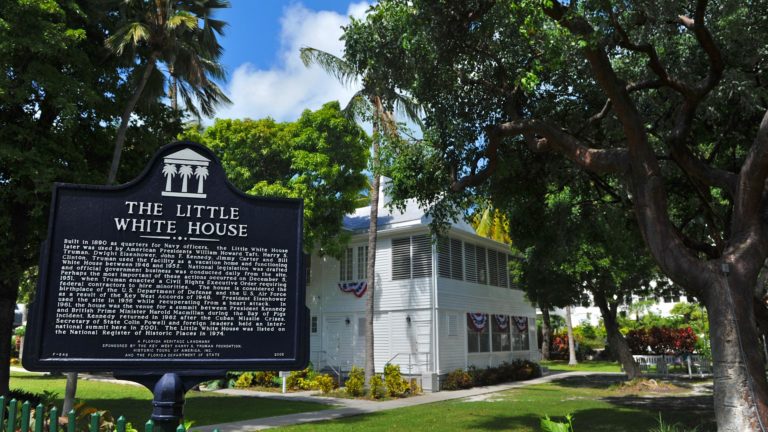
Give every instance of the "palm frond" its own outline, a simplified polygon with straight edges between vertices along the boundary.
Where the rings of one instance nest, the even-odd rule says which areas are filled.
[[[149,28],[144,24],[140,22],[133,22],[120,28],[111,36],[105,40],[105,44],[108,49],[119,56],[123,54],[124,50],[128,46],[136,47],[140,43],[149,39],[150,35]]]
[[[342,113],[347,119],[354,121],[361,121],[370,117],[372,111],[370,103],[365,95],[361,91],[357,91],[352,97],[345,107],[343,108]]]
[[[305,66],[309,67],[314,64],[319,66],[328,73],[336,78],[342,84],[348,86],[354,84],[358,76],[357,72],[351,64],[336,56],[327,52],[317,49],[309,47],[304,47],[300,49],[300,57]]]
[[[188,30],[194,30],[198,28],[198,21],[196,17],[189,13],[184,11],[179,11],[168,19],[165,25],[170,29],[174,30],[180,27],[184,28]]]

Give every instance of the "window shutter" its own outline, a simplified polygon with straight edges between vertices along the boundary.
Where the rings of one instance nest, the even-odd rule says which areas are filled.
[[[451,253],[451,242],[448,238],[444,237],[438,237],[438,272],[439,276],[448,278],[451,277],[451,262],[452,258]]]
[[[499,256],[499,286],[505,288],[509,288],[509,276],[508,255],[505,253],[499,253],[498,258]]]
[[[495,286],[499,286],[498,269],[498,253],[494,250],[488,249],[488,264],[489,284]]]
[[[487,262],[486,257],[486,249],[478,246],[476,249],[476,255],[477,279],[478,283],[484,284],[488,284]]]
[[[477,282],[477,276],[476,249],[474,245],[468,243],[464,243],[465,261],[465,280],[468,282]]]
[[[411,237],[412,247],[412,278],[428,277],[431,276],[432,270],[431,237],[428,235],[420,235]]]
[[[456,239],[450,239],[451,263],[451,278],[458,280],[463,280],[463,265],[462,242]]]
[[[410,274],[411,261],[410,254],[410,238],[401,238],[399,239],[392,239],[392,280],[410,279]]]

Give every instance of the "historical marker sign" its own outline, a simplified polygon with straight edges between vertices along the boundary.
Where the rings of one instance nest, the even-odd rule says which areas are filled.
[[[229,183],[217,158],[203,146],[188,142],[171,144],[159,150],[143,174],[131,183],[115,187],[56,184],[54,189],[48,237],[43,247],[38,292],[31,314],[23,365],[30,370],[80,371],[85,370],[137,371],[294,369],[305,367],[308,347],[302,245],[302,200],[259,198],[245,195]]]

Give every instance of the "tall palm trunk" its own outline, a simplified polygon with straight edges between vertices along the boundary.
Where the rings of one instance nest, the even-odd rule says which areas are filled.
[[[575,349],[573,329],[571,317],[571,307],[567,305],[565,309],[566,313],[566,322],[568,338],[569,356],[569,365],[574,365],[578,364]]]
[[[548,306],[544,304],[540,306],[542,313],[542,337],[541,348],[542,358],[545,360],[550,360],[551,356],[550,354],[551,324],[550,316]]]
[[[156,65],[156,61],[160,53],[153,52],[148,61],[144,72],[134,92],[129,100],[121,117],[121,123],[118,130],[114,146],[113,156],[108,177],[107,184],[114,184],[116,179],[117,173],[119,166],[123,147],[125,140],[130,118]]]
[[[370,208],[368,242],[367,271],[368,296],[366,298],[366,327],[365,360],[364,372],[366,385],[370,384],[370,379],[375,373],[374,342],[375,283],[375,271],[377,235],[377,227],[380,181],[380,166],[379,155],[380,135],[379,124],[381,120],[382,108],[379,97],[374,97],[374,108],[372,154],[372,171],[373,178],[370,193]]]

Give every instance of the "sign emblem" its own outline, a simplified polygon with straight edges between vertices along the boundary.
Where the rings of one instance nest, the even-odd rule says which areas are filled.
[[[204,181],[209,175],[208,167],[210,160],[188,148],[184,149],[168,155],[163,158],[164,164],[162,172],[166,179],[165,188],[161,195],[165,196],[195,198],[206,198],[204,191]],[[193,175],[197,181],[197,193],[189,191],[190,180]],[[174,177],[180,177],[181,191],[173,191],[174,182],[178,185],[179,181],[173,182]]]

